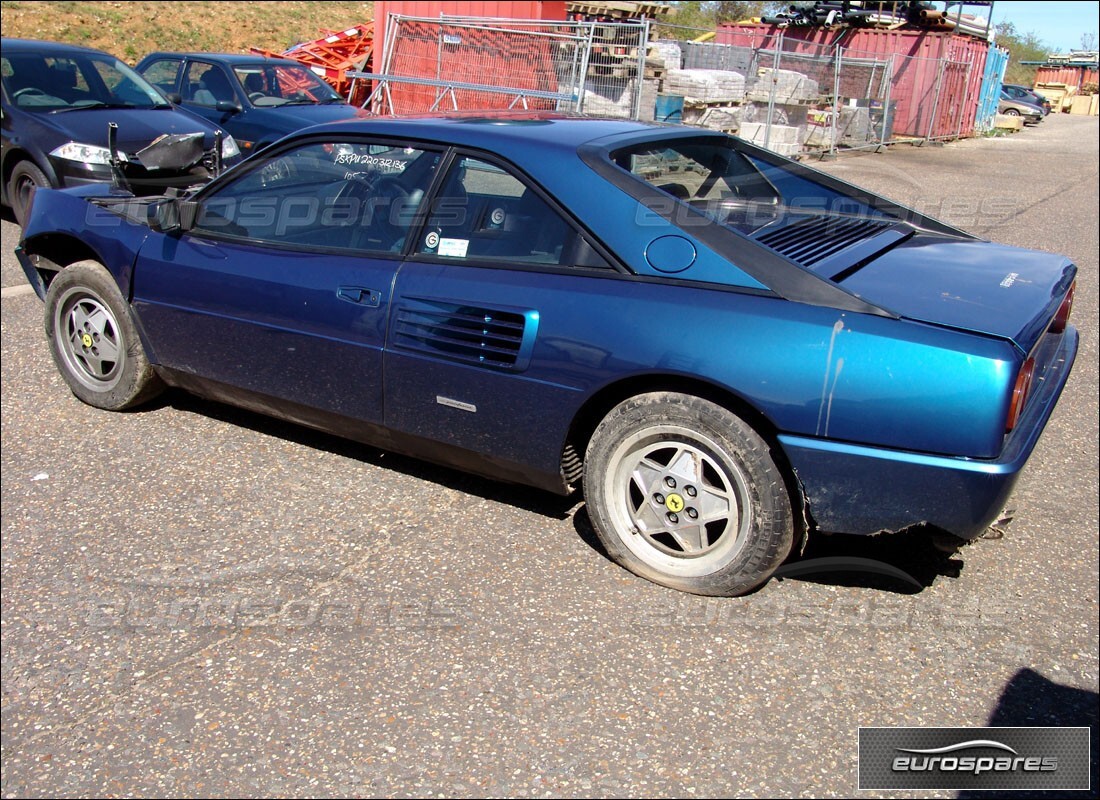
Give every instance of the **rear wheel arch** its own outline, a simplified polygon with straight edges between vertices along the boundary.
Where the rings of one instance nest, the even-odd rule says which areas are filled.
[[[666,392],[694,396],[714,403],[726,409],[747,423],[768,445],[772,456],[783,475],[793,507],[792,511],[796,520],[805,520],[806,499],[800,483],[778,440],[778,430],[768,417],[743,398],[723,387],[701,380],[672,375],[645,375],[627,378],[604,387],[589,398],[573,418],[562,451],[562,473],[567,483],[578,483],[583,469],[584,455],[595,429],[614,408],[629,398],[655,392]],[[804,530],[800,533],[804,540],[806,534]]]

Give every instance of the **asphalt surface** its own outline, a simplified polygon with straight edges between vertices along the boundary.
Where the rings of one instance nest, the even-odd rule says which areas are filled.
[[[855,796],[858,726],[1092,725],[1095,737],[1098,683],[1097,118],[1059,116],[1009,138],[919,148],[904,146],[825,164],[824,168],[997,241],[1068,254],[1081,268],[1074,321],[1081,331],[1081,352],[1065,393],[1015,495],[1016,519],[1001,540],[983,540],[953,556],[939,555],[923,537],[827,538],[812,544],[807,558],[870,558],[912,574],[920,588],[872,571],[819,572],[772,582],[748,598],[706,600],[657,587],[620,569],[602,554],[578,502],[480,480],[177,394],[139,413],[111,414],[84,406],[68,392],[46,353],[40,302],[29,291],[12,253],[19,231],[6,215],[2,227],[2,795],[7,796],[179,795]]]

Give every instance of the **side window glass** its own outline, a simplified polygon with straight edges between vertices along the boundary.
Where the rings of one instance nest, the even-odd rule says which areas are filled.
[[[445,181],[419,245],[421,253],[462,260],[490,260],[549,265],[576,265],[606,267],[606,263],[588,247],[575,228],[537,194],[535,190],[515,176],[494,164],[471,157],[462,157],[454,163]]]
[[[221,68],[215,65],[198,62],[190,62],[187,67],[186,78],[181,93],[184,99],[198,105],[213,108],[220,101],[234,101],[236,98],[230,82]]]
[[[400,253],[419,210],[439,160],[439,152],[409,147],[358,142],[309,143],[286,153],[269,158],[203,200],[195,232],[295,248],[320,248],[368,253]]]
[[[142,74],[145,79],[166,93],[176,92],[176,80],[180,64],[179,60],[163,59],[151,63]]]

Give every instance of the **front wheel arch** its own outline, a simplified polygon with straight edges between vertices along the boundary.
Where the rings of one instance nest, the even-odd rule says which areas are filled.
[[[17,166],[23,162],[31,162],[46,175],[52,187],[59,185],[59,179],[48,159],[44,157],[40,158],[36,157],[34,153],[22,148],[15,148],[5,153],[3,162],[2,183],[5,204],[10,205],[11,198],[7,196],[9,182]]]
[[[23,245],[25,253],[36,261],[36,268],[42,281],[43,287],[48,290],[50,283],[62,269],[81,261],[93,261],[101,264],[105,263],[103,258],[87,244],[76,237],[65,234],[48,233],[39,235],[25,241]]]

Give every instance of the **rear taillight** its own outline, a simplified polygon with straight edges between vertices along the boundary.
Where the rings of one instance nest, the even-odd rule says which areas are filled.
[[[1048,330],[1052,333],[1060,333],[1065,332],[1072,310],[1076,284],[1074,280],[1063,302],[1059,308]]]
[[[1028,358],[1021,367],[1013,391],[1006,426],[1006,434],[1014,429],[1022,415],[1029,394],[1032,386],[1035,368],[1035,358]]]

